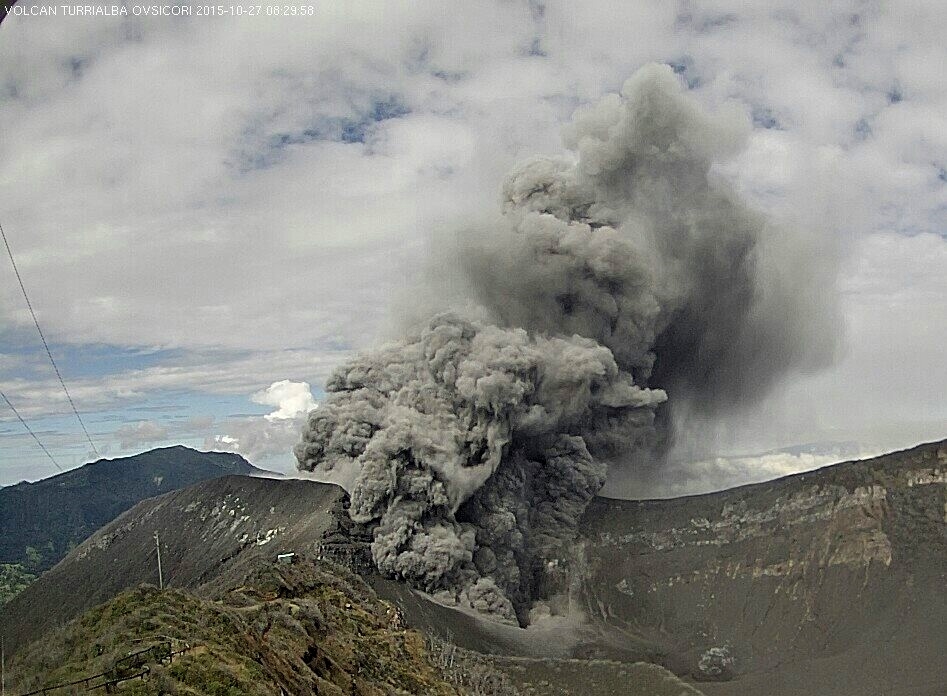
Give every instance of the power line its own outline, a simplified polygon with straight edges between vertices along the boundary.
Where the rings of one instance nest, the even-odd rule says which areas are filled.
[[[39,446],[60,472],[64,471],[62,468],[23,418],[12,404],[4,393],[0,390],[0,395],[22,424]]]
[[[13,253],[0,223],[0,233],[23,295],[45,350],[69,403],[95,455],[99,456],[98,451],[78,411],[68,390],[58,367],[52,355],[46,339],[40,327],[37,317],[14,259]]]

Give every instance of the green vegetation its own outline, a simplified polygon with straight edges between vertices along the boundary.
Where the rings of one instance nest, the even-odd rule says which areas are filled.
[[[183,653],[149,665],[148,677],[123,683],[119,691],[131,694],[209,694],[215,696],[277,696],[281,693],[360,694],[367,696],[398,694],[445,696],[480,693],[458,685],[441,674],[420,633],[406,628],[397,608],[378,598],[362,580],[340,566],[326,562],[305,561],[287,566],[264,564],[238,586],[212,601],[189,592],[142,586],[95,608],[17,654],[9,670],[17,693],[71,681],[111,670],[117,660],[134,651],[165,642]]]
[[[154,450],[130,457],[112,460],[101,460],[34,483],[25,483],[0,488],[0,563],[19,563],[36,574],[48,570],[95,531],[142,500],[227,474],[246,474],[255,469],[238,455],[227,453],[202,453],[183,447],[171,447]]]
[[[28,586],[34,580],[36,576],[30,573],[20,564],[8,564],[4,563],[0,565],[0,605],[5,603]]]
[[[327,696],[508,696],[584,694],[590,696],[620,693],[630,696],[700,696],[698,692],[658,666],[590,660],[545,660],[481,655],[407,628],[398,608],[377,596],[359,576],[333,562],[303,559],[288,566],[262,561],[236,585],[213,598],[177,589],[161,591],[150,585],[124,592],[21,650],[8,665],[8,685],[15,694],[98,676],[86,686],[97,686],[120,677],[135,677],[117,685],[116,692],[141,696],[275,696],[312,693]]]
[[[43,558],[42,552],[31,546],[26,546],[25,553],[26,560],[30,568],[37,569],[41,566]],[[49,550],[53,550],[51,541],[47,545]]]

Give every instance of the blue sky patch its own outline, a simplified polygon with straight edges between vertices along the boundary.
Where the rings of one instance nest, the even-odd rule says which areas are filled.
[[[277,163],[282,159],[287,148],[323,141],[350,144],[364,143],[376,124],[402,117],[412,112],[399,95],[390,95],[371,99],[367,108],[360,109],[353,107],[354,114],[350,116],[317,116],[303,128],[299,130],[275,133],[266,137],[259,151],[245,151],[240,154],[242,172],[270,167]]]
[[[679,75],[683,78],[688,89],[695,89],[701,85],[700,79],[694,72],[693,60],[687,56],[681,57],[683,58],[667,61],[667,64],[671,67],[675,74]]]
[[[754,126],[765,129],[782,130],[780,123],[770,108],[762,106],[753,105],[751,115]]]

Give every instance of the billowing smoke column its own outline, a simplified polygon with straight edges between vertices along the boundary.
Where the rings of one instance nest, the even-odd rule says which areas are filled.
[[[376,523],[372,552],[379,571],[407,580],[428,591],[450,590],[465,604],[511,620],[516,609],[525,610],[532,596],[537,564],[554,557],[572,538],[579,515],[604,482],[606,467],[589,446],[614,439],[649,438],[654,408],[665,400],[665,392],[638,387],[630,374],[619,368],[610,350],[590,339],[577,336],[551,337],[467,321],[452,315],[440,315],[422,331],[399,344],[362,357],[338,371],[326,385],[330,395],[324,407],[312,412],[296,455],[302,468],[327,470],[355,466],[358,474],[351,491],[350,515],[357,522]]]
[[[300,469],[351,475],[351,518],[373,527],[372,554],[379,571],[502,619],[526,623],[531,604],[549,592],[548,571],[567,555],[583,511],[604,483],[608,463],[654,461],[669,438],[669,410],[680,406],[710,415],[759,398],[786,372],[823,363],[832,353],[834,332],[823,326],[832,313],[813,310],[797,286],[820,280],[801,268],[782,273],[766,255],[773,231],[711,174],[713,162],[738,150],[745,129],[742,118],[703,115],[667,67],[652,65],[639,70],[621,92],[578,114],[564,136],[577,161],[537,159],[518,167],[505,182],[502,221],[494,228],[471,235],[456,264],[469,283],[469,301],[480,307],[476,319],[443,312],[398,343],[355,359],[330,377],[325,405],[311,413],[296,453]]]

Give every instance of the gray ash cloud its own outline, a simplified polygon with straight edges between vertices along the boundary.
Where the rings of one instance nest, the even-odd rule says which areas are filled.
[[[549,592],[548,570],[567,557],[585,506],[604,484],[608,466],[655,466],[671,438],[674,412],[716,415],[753,403],[789,372],[826,365],[835,351],[832,292],[814,293],[811,286],[825,281],[825,263],[784,269],[775,257],[790,248],[799,259],[814,251],[743,204],[713,172],[713,164],[739,151],[747,126],[743,113],[704,114],[667,66],[651,65],[634,74],[621,91],[578,113],[564,135],[574,159],[533,159],[516,168],[504,183],[502,214],[496,226],[470,232],[451,263],[453,274],[465,277],[467,291],[457,306],[476,307],[475,313],[442,312],[398,342],[355,358],[329,379],[325,404],[311,413],[296,452],[299,468],[348,479],[353,520],[373,527],[372,554],[379,571],[504,620],[527,623],[530,607]]]

